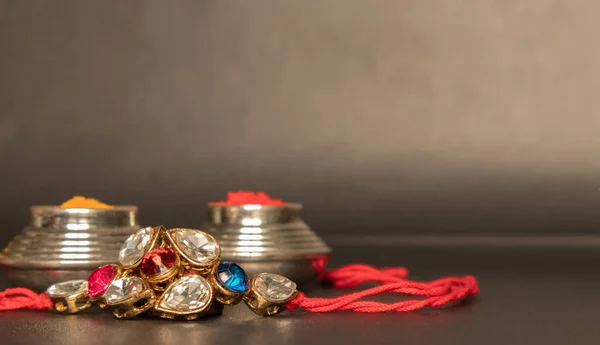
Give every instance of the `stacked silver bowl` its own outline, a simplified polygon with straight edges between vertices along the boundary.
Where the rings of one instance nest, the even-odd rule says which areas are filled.
[[[249,276],[263,272],[275,273],[288,277],[300,284],[315,278],[325,267],[331,250],[309,227],[300,217],[301,204],[267,205],[249,204],[245,205],[209,205],[207,217],[203,230],[213,235],[221,245],[221,255],[225,260],[234,261],[242,265]]]
[[[116,206],[108,209],[62,208],[56,206],[32,206],[30,223],[16,236],[0,254],[0,265],[10,285],[30,288],[41,292],[52,284],[62,281],[74,279],[86,279],[90,272],[97,267],[115,261],[122,243],[131,234],[140,228],[137,219],[137,206]]]

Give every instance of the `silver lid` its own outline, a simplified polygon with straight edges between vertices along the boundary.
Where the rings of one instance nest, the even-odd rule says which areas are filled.
[[[37,228],[54,227],[58,229],[72,230],[68,228],[78,228],[73,224],[78,224],[80,228],[84,228],[121,227],[126,227],[137,226],[137,206],[115,206],[111,208],[100,209],[80,208],[61,208],[58,206],[31,206],[30,211],[31,216],[30,225]]]
[[[209,204],[207,221],[215,225],[220,224],[248,226],[254,226],[289,223],[299,220],[299,213],[302,208],[301,204],[290,203],[282,205],[261,205],[257,204],[235,205],[215,205]]]

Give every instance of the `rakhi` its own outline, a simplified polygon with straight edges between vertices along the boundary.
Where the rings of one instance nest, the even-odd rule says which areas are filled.
[[[112,312],[116,318],[133,318],[143,314],[168,319],[194,320],[201,317],[221,314],[224,305],[234,305],[243,301],[255,313],[262,316],[273,316],[285,310],[293,310],[300,307],[310,312],[327,312],[339,310],[350,310],[358,312],[414,311],[423,308],[444,306],[477,295],[479,287],[476,279],[471,276],[443,278],[429,282],[418,282],[407,280],[408,271],[402,267],[377,269],[366,265],[354,264],[325,272],[319,278],[338,288],[352,288],[366,282],[374,282],[380,285],[336,298],[310,298],[297,290],[296,284],[286,277],[270,273],[260,273],[249,279],[241,266],[231,262],[222,261],[220,257],[220,246],[214,237],[200,230],[183,228],[167,229],[161,226],[144,228],[131,235],[122,245],[118,258],[118,263],[102,266],[93,271],[87,280],[73,280],[54,284],[41,294],[22,288],[13,288],[0,292],[0,310],[12,310],[25,309],[44,310],[51,309],[59,313],[76,313],[97,305]],[[419,300],[406,300],[389,304],[373,301],[363,301],[361,298],[391,292],[426,297]]]

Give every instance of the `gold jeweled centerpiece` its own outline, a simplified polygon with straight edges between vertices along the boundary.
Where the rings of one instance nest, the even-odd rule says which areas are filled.
[[[275,315],[282,311],[282,307],[297,295],[296,284],[285,277],[269,273],[261,273],[249,280],[244,270],[237,264],[221,260],[221,247],[214,237],[200,230],[183,228],[167,229],[161,226],[144,228],[131,235],[122,245],[118,257],[118,263],[105,265],[94,270],[87,280],[76,280],[59,283],[48,288],[47,293],[52,299],[55,311],[73,313],[89,308],[94,304],[110,310],[118,318],[131,318],[143,314],[169,319],[192,320],[204,316],[220,314],[224,305],[232,305],[244,301],[255,313],[264,316]]]

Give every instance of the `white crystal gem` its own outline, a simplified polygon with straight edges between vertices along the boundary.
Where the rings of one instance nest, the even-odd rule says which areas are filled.
[[[71,280],[52,285],[46,291],[49,296],[54,297],[68,297],[73,295],[78,294],[87,290],[87,280]]]
[[[297,285],[292,281],[285,277],[279,275],[268,273],[261,273],[254,279],[254,287],[257,293],[268,300],[275,303],[284,302],[288,299],[295,293]]]
[[[137,277],[125,277],[113,281],[107,290],[106,295],[106,302],[109,304],[115,304],[123,301],[142,292],[144,289],[144,284],[143,280]]]
[[[211,288],[208,282],[203,278],[199,276],[185,276],[174,282],[165,292],[164,296],[160,303],[160,307],[167,310],[190,311],[203,308],[212,298]]]
[[[149,249],[154,232],[152,228],[149,227],[141,229],[127,238],[121,247],[119,254],[118,261],[124,266],[130,266],[135,264],[141,260],[144,255]]]
[[[219,255],[218,244],[212,237],[201,231],[190,229],[176,229],[173,234],[173,237],[177,245],[182,252],[192,260],[200,264],[212,262]]]

